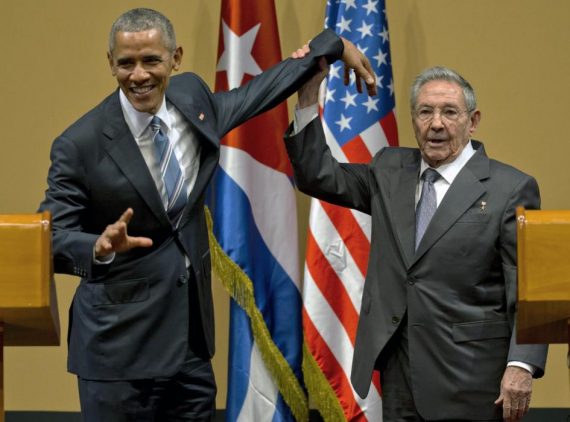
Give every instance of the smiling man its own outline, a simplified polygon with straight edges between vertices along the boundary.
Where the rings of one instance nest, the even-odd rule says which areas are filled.
[[[329,62],[340,58],[365,81],[371,93],[376,85],[368,61],[352,44],[327,30],[318,35],[311,42],[312,53],[301,60],[288,59],[254,78],[243,88],[224,93],[213,93],[196,74],[186,73],[170,77],[180,66],[184,52],[177,44],[171,23],[165,16],[151,9],[133,9],[120,16],[112,26],[109,39],[108,61],[119,88],[61,134],[53,143],[46,195],[39,209],[51,211],[53,220],[53,255],[55,271],[82,276],[70,309],[68,370],[77,374],[83,420],[88,422],[165,421],[209,421],[214,413],[216,386],[210,360],[214,353],[214,333],[208,236],[204,212],[204,193],[218,163],[220,138],[230,130],[250,118],[280,103],[318,69],[317,59],[325,57]]]
[[[547,351],[544,345],[521,345],[516,343],[516,285],[517,281],[515,208],[521,206],[534,210],[540,206],[539,190],[535,179],[507,165],[488,158],[481,143],[471,139],[481,119],[472,87],[463,77],[448,68],[438,67],[427,69],[416,78],[411,89],[411,119],[419,148],[384,148],[367,164],[341,164],[335,160],[326,144],[322,128],[316,106],[318,87],[326,71],[321,72],[299,91],[299,108],[296,113],[295,134],[287,133],[286,144],[295,172],[295,179],[300,190],[314,197],[370,214],[372,218],[371,248],[354,351],[351,379],[355,390],[363,397],[367,396],[374,368],[381,371],[383,422],[416,421],[518,421],[528,412],[533,377],[543,376]]]

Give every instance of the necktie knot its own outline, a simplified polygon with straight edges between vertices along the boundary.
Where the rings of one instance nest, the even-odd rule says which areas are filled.
[[[153,132],[156,132],[160,130],[161,128],[161,121],[159,117],[154,115],[150,123],[150,126]]]
[[[429,183],[433,183],[438,180],[441,176],[440,173],[435,170],[431,168],[427,168],[424,172],[422,176],[422,177],[424,181]]]

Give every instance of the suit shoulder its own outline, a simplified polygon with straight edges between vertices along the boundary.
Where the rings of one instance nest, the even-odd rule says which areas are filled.
[[[530,179],[534,179],[534,177],[518,169],[513,166],[494,159],[489,159],[489,163],[491,175],[496,177],[500,177],[503,179],[509,179],[516,183],[520,183],[521,181]]]
[[[87,112],[68,127],[63,132],[60,136],[68,138],[77,142],[84,142],[98,136],[101,132],[106,121],[105,116],[105,110],[110,102],[117,96],[116,101],[118,101],[118,91],[115,91],[96,106]]]
[[[170,80],[168,90],[169,94],[190,91],[192,92],[192,95],[198,95],[202,93],[210,95],[211,91],[209,87],[203,79],[198,75],[194,73],[190,72],[185,72],[178,75],[173,76]]]

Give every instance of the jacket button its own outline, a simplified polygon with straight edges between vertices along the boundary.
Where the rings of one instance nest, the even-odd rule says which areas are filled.
[[[407,281],[409,285],[413,285],[415,284],[415,280],[414,279],[410,277],[410,278],[407,279]]]
[[[400,320],[400,318],[396,316],[393,316],[392,319],[392,324],[398,324]]]
[[[178,279],[178,283],[179,285],[183,285],[187,283],[187,277],[184,275],[180,275]]]

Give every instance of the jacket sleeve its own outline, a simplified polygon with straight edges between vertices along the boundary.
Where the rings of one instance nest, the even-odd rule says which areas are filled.
[[[52,244],[54,260],[54,271],[58,273],[65,273],[83,277],[92,277],[94,268],[93,261],[93,248],[98,236],[83,231],[82,218],[85,218],[85,212],[88,202],[88,195],[89,187],[81,182],[86,179],[78,150],[72,141],[64,136],[59,136],[53,143],[50,156],[52,162],[48,174],[48,187],[45,198],[39,207],[39,211],[49,210],[52,215]]]
[[[333,156],[331,151],[325,141],[325,137],[320,119],[316,118],[297,134],[290,135],[291,127],[285,135],[285,141],[288,154],[294,170],[295,181],[299,190],[313,197],[338,205],[355,209],[370,214],[371,210],[372,187],[376,186],[371,179],[372,175],[368,164],[357,164],[339,163]],[[374,158],[377,159],[381,155],[382,151]]]
[[[285,100],[300,88],[305,81],[310,78],[318,68],[319,58],[324,56],[330,64],[341,57],[343,52],[343,44],[339,37],[332,31],[327,29],[314,38],[310,44],[310,53],[302,59],[286,59],[260,74],[241,87],[225,92],[214,93],[214,105],[216,109],[217,125],[217,132],[220,137],[232,129],[254,116],[274,107],[281,102]]]

